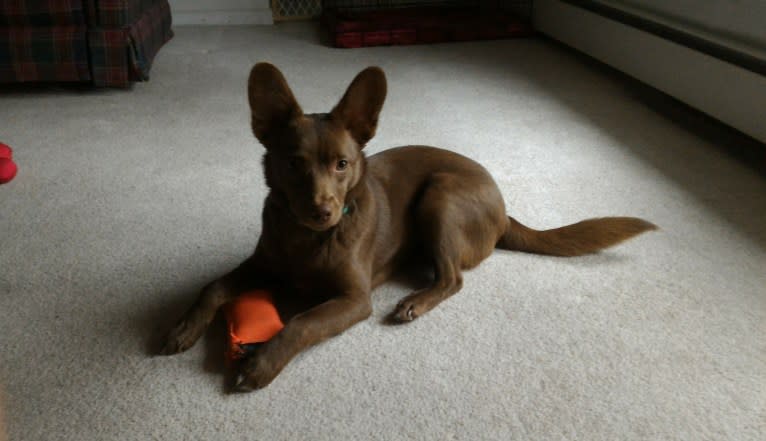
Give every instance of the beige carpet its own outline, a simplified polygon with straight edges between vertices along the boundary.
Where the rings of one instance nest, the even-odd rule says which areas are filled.
[[[0,187],[0,373],[11,440],[628,440],[757,440],[766,429],[766,178],[721,148],[741,141],[709,136],[708,122],[691,114],[680,122],[646,99],[646,92],[610,71],[549,42],[535,39],[403,47],[338,50],[318,45],[313,27],[299,24],[269,27],[185,28],[158,54],[150,81],[128,91],[21,88],[0,95],[0,140],[13,146],[20,171],[13,183]],[[551,227],[593,216],[626,215],[645,217],[663,228],[599,255],[569,260],[500,251],[466,276],[462,292],[408,326],[386,327],[381,320],[407,291],[405,284],[388,284],[374,294],[374,317],[297,358],[269,388],[252,394],[224,395],[220,325],[188,353],[168,358],[150,356],[147,351],[156,329],[163,329],[189,305],[203,283],[235,266],[251,252],[259,231],[264,185],[259,164],[261,149],[249,132],[245,84],[250,65],[264,59],[281,67],[306,111],[328,111],[358,70],[380,64],[389,76],[389,96],[370,153],[401,144],[420,143],[445,147],[476,158],[497,177],[511,214],[534,227]]]

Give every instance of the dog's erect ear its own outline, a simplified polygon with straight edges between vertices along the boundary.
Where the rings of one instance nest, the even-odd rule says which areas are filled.
[[[267,63],[258,63],[251,70],[248,83],[248,95],[252,118],[252,128],[255,135],[264,145],[268,147],[266,141],[273,130],[286,126],[290,121],[301,116],[302,111],[281,72],[274,65]]]
[[[331,112],[332,118],[344,125],[351,135],[362,148],[374,136],[380,112],[386,96],[387,88],[386,79],[383,71],[378,67],[368,67],[357,75],[350,85],[340,101]]]

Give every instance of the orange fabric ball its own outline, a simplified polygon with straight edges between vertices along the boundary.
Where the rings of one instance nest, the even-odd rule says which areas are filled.
[[[227,356],[230,360],[236,360],[245,356],[258,344],[269,340],[283,329],[284,325],[273,302],[273,298],[270,292],[263,290],[256,290],[242,294],[224,307],[228,333]]]
[[[0,158],[0,184],[4,184],[9,182],[16,176],[17,172],[17,167],[13,160],[8,158]]]
[[[1,142],[0,143],[0,184],[4,184],[9,182],[17,175],[17,167],[12,158],[13,153],[11,148],[7,145]]]

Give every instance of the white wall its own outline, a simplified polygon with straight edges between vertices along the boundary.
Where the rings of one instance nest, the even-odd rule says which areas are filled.
[[[557,0],[535,0],[533,16],[536,29],[684,102],[763,142],[766,142],[766,125],[763,118],[766,113],[766,77],[744,69],[648,33]]]
[[[174,25],[204,24],[215,25],[269,24],[273,23],[269,0],[169,0]]]

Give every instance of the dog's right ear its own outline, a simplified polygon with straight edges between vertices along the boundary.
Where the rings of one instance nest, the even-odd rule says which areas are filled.
[[[268,148],[268,139],[274,131],[287,126],[293,120],[301,116],[302,111],[282,74],[276,67],[269,63],[257,63],[250,72],[248,83],[248,95],[251,112],[253,132],[260,142]]]

